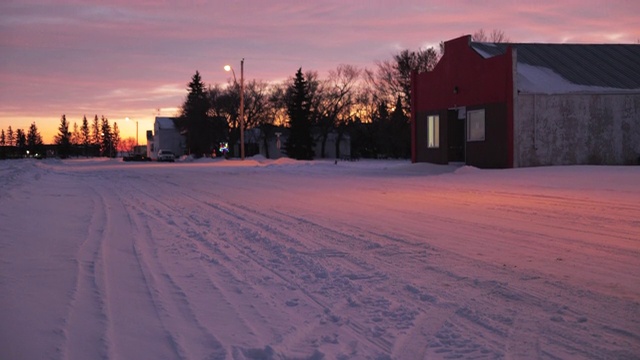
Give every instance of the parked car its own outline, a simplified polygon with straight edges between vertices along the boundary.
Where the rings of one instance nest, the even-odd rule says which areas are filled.
[[[162,162],[162,161],[173,162],[175,161],[175,154],[172,152],[168,150],[159,150],[158,152],[157,161]]]
[[[151,161],[151,158],[141,154],[134,154],[136,155],[123,157],[123,161],[127,162],[130,161]]]

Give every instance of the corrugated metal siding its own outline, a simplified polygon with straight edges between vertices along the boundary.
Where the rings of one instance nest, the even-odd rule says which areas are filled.
[[[517,59],[519,63],[548,68],[574,84],[620,89],[640,89],[640,45],[630,44],[540,44],[534,43],[528,44],[516,43],[512,44],[506,43],[478,43],[472,42],[471,47],[482,55],[491,57],[505,53],[509,45],[517,49]]]

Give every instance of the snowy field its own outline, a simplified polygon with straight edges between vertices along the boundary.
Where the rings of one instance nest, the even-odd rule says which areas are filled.
[[[391,161],[327,162],[271,161],[258,158],[239,161],[178,162],[173,164],[127,163],[115,160],[31,160],[0,161],[0,359],[530,359],[640,359],[640,167],[585,166],[492,170]]]

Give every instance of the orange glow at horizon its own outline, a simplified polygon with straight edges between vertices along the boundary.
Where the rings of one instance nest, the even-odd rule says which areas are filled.
[[[14,133],[18,129],[23,130],[26,134],[32,123],[35,123],[38,130],[45,144],[53,144],[56,134],[58,136],[61,117],[23,116],[25,117],[11,117],[12,120],[8,121],[7,124],[0,127],[6,135],[9,125]],[[138,139],[139,145],[146,145],[146,134],[148,130],[153,131],[155,116],[142,117],[138,119],[129,117],[129,121],[126,121],[126,117],[118,119],[105,116],[109,121],[110,125],[113,127],[114,122],[117,123],[121,139],[131,138],[136,139],[136,121],[138,121]],[[69,132],[74,132],[74,122],[79,128],[82,126],[83,116],[75,117],[65,116],[69,126]],[[90,128],[95,116],[87,117]],[[101,115],[98,115],[98,119],[101,119]]]

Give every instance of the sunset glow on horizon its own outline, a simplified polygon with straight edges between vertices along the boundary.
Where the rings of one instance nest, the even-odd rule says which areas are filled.
[[[413,0],[402,2],[385,0],[344,2],[339,0],[304,2],[290,0],[267,3],[255,0],[229,1],[96,1],[61,0],[54,3],[42,0],[0,3],[0,129],[26,129],[35,121],[45,143],[53,142],[63,113],[69,123],[81,125],[84,116],[91,121],[96,115],[117,123],[123,138],[135,137],[136,121],[141,145],[146,142],[146,130],[152,130],[154,116],[175,116],[187,95],[187,86],[195,71],[199,71],[205,84],[224,84],[233,80],[233,73],[224,71],[224,64],[237,68],[244,57],[244,80],[280,81],[292,76],[298,68],[317,71],[322,77],[342,63],[372,70],[378,61],[387,60],[402,49],[416,50],[483,29],[487,32],[501,29],[511,42],[568,43],[640,43],[640,4],[634,0],[594,1],[541,1],[536,3],[455,0],[446,2]]]

